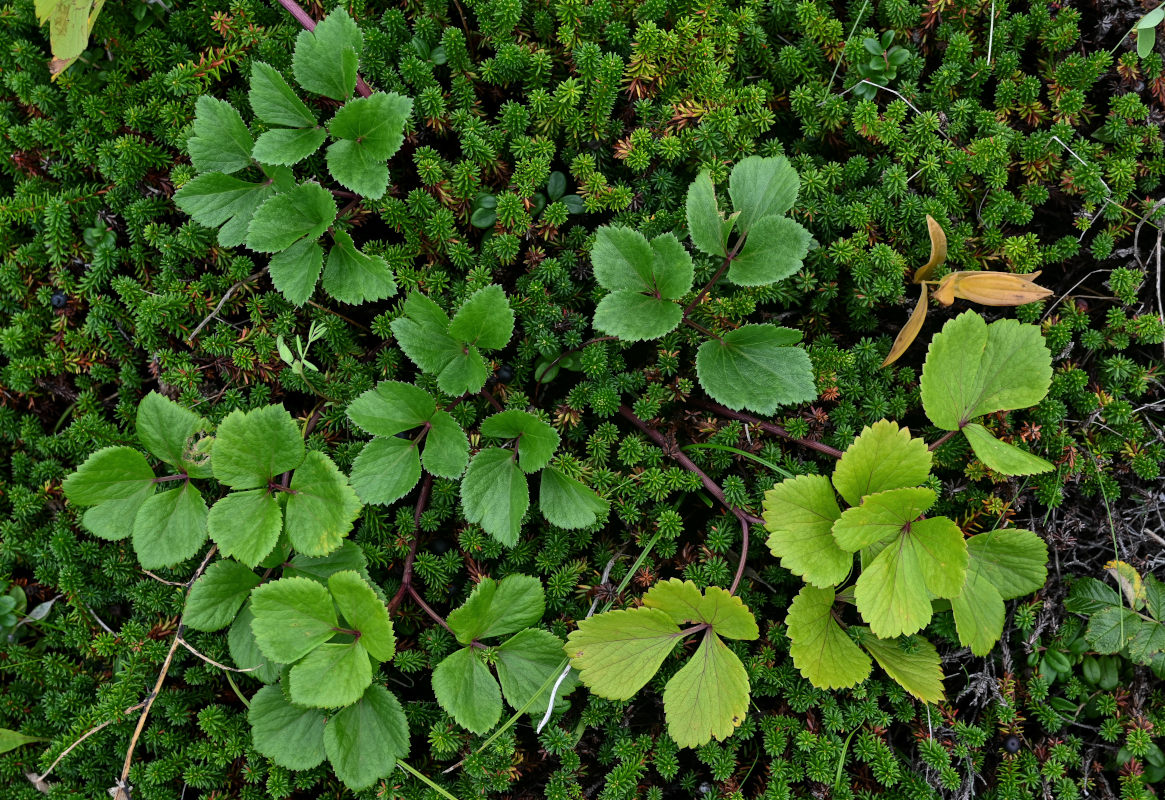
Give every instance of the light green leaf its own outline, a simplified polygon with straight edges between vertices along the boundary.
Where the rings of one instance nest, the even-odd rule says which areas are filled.
[[[154,455],[169,464],[185,471],[193,477],[207,477],[211,474],[208,465],[191,463],[191,441],[197,433],[207,429],[207,421],[188,409],[151,390],[139,404],[136,417],[136,429],[140,442]]]
[[[1051,355],[1037,326],[1022,324],[1014,320],[1000,320],[988,325],[978,314],[968,311],[947,322],[931,342],[921,377],[921,397],[926,415],[936,426],[945,430],[958,430],[974,418],[997,411],[1029,407],[1039,403],[1047,393],[1051,378]]]
[[[500,687],[484,662],[470,646],[456,651],[439,663],[432,673],[432,687],[437,700],[459,725],[476,734],[485,734],[499,721],[503,707]]]
[[[300,708],[288,701],[279,686],[264,686],[253,696],[247,715],[255,748],[260,753],[282,767],[295,770],[308,770],[323,762],[325,755],[324,741],[325,719],[323,712],[316,709]]]
[[[605,516],[609,508],[609,503],[586,485],[568,476],[554,466],[547,466],[541,473],[539,506],[542,514],[550,523],[565,529],[577,529],[589,527]]]
[[[311,299],[323,267],[323,251],[318,241],[311,238],[304,238],[292,245],[287,249],[271,257],[268,270],[274,286],[289,301],[297,306],[301,306]]]
[[[724,334],[721,340],[710,340],[701,345],[697,353],[696,366],[700,384],[713,399],[734,410],[748,409],[763,414],[772,414],[779,406],[811,401],[817,397],[811,362],[803,348],[792,346],[802,338],[800,332],[767,324],[749,324]]]
[[[291,128],[314,128],[318,123],[316,117],[295,93],[279,72],[264,62],[252,61],[249,96],[250,105],[255,114],[266,123]]]
[[[705,170],[691,183],[687,194],[686,213],[690,237],[693,244],[708,255],[727,257],[727,245],[724,227],[724,220],[719,210],[714,187],[709,172]]]
[[[740,286],[765,286],[791,276],[801,268],[809,249],[811,234],[800,224],[786,217],[768,216],[756,220],[743,245],[729,267],[726,276],[729,281]]]
[[[62,484],[62,489],[67,499],[75,505],[90,506],[109,500],[121,500],[135,496],[148,485],[152,485],[155,476],[144,456],[133,448],[116,446],[101,449],[89,456],[76,471],[69,475]]]
[[[264,164],[290,166],[296,164],[315,153],[327,137],[326,131],[321,127],[292,129],[278,128],[267,131],[260,135],[254,146],[253,155],[256,160]]]
[[[841,512],[828,478],[819,476],[799,476],[781,482],[765,493],[763,508],[766,529],[770,532],[767,543],[773,555],[780,559],[784,568],[821,588],[831,587],[845,579],[854,565],[852,553],[841,550],[830,531]]]
[[[698,587],[693,581],[673,578],[659,581],[642,597],[642,602],[645,607],[658,609],[666,613],[678,626],[693,622],[703,622],[701,607],[703,596]]]
[[[748,709],[749,697],[749,683],[747,674],[739,658],[711,631],[706,631],[699,647],[689,661],[668,682],[662,695],[669,735],[681,747],[698,747],[713,739],[722,740],[730,736],[743,721]]]
[[[1156,31],[1154,27],[1140,27],[1139,24],[1136,28],[1136,44],[1138,56],[1143,59],[1147,58],[1153,52],[1156,42]],[[1161,10],[1160,7],[1154,11]]]
[[[395,652],[395,636],[387,608],[360,574],[354,571],[344,571],[333,574],[328,580],[328,588],[340,612],[349,625],[360,632],[359,643],[372,657],[381,662],[391,660]]]
[[[312,650],[290,670],[288,687],[291,700],[296,704],[310,707],[327,708],[347,706],[359,700],[372,681],[372,667],[368,652],[357,641],[349,644],[322,644]]]
[[[295,555],[284,569],[284,577],[301,576],[324,582],[332,575],[341,571],[353,571],[365,575],[367,563],[361,546],[350,540],[346,540],[339,549],[326,556],[320,557],[311,557],[300,554]]]
[[[596,330],[607,335],[615,336],[624,341],[643,341],[657,339],[674,330],[683,320],[683,310],[678,304],[672,301],[630,291],[614,291],[602,298],[595,309],[593,325]]]
[[[193,134],[187,142],[191,163],[198,172],[216,172],[229,174],[250,166],[253,138],[240,114],[230,103],[205,95],[199,95],[196,104],[196,114],[193,126]]]
[[[511,574],[499,582],[487,577],[481,580],[464,604],[450,613],[447,621],[460,643],[467,645],[476,640],[506,635],[535,624],[541,619],[545,608],[544,591],[541,583],[537,578],[520,574]]]
[[[416,444],[409,439],[390,437],[385,438],[377,437],[366,444],[353,463],[351,471],[351,484],[359,498],[363,503],[388,505],[406,495],[421,478],[421,465]]]
[[[132,536],[134,549],[143,568],[154,569],[173,566],[197,554],[207,539],[207,507],[198,489],[187,481],[179,488],[154,494],[143,503],[134,519]]]
[[[324,746],[335,773],[350,790],[357,791],[370,787],[378,780],[391,774],[398,760],[409,754],[409,733],[407,720],[398,699],[381,685],[370,685],[358,702],[340,711],[329,720],[324,730]]]
[[[143,503],[155,493],[156,483],[144,482],[136,493],[126,498],[105,501],[87,509],[82,516],[82,525],[93,534],[103,539],[114,541],[125,539],[132,534],[134,520]]]
[[[228,643],[230,655],[238,669],[248,670],[246,674],[264,683],[273,683],[279,679],[283,665],[265,656],[257,645],[252,628],[253,616],[249,599],[236,617],[228,633]]]
[[[799,177],[786,158],[750,156],[737,163],[730,174],[728,191],[735,211],[739,213],[736,226],[742,233],[750,233],[755,223],[764,217],[785,215],[796,202],[799,186]]]
[[[478,290],[463,303],[451,321],[449,329],[451,335],[463,342],[488,350],[504,349],[513,334],[514,316],[503,288],[492,284]]]
[[[615,700],[629,699],[651,679],[682,637],[680,629],[664,611],[640,606],[634,609],[606,612],[579,621],[577,630],[570,634],[564,649],[572,664],[579,671],[582,682],[600,697]]]
[[[826,689],[848,688],[859,684],[869,676],[872,666],[871,661],[842,629],[832,613],[835,596],[833,588],[819,588],[807,585],[802,588],[789,607],[786,622],[791,643],[790,654],[798,670],[816,687]]]
[[[1143,623],[1138,615],[1129,609],[1118,606],[1110,606],[1099,610],[1092,616],[1085,631],[1085,638],[1098,654],[1111,654],[1119,652],[1136,637],[1142,624],[1152,625],[1155,623]]]
[[[1002,634],[1006,612],[1003,600],[973,556],[968,566],[964,586],[959,596],[951,599],[951,605],[959,639],[962,644],[969,647],[975,656],[984,656],[989,653]]]
[[[938,703],[944,699],[943,676],[940,658],[934,646],[922,637],[910,637],[909,652],[901,641],[880,639],[872,635],[862,637],[862,644],[887,674],[911,694],[926,703]]]
[[[836,466],[832,480],[838,492],[849,505],[857,506],[865,496],[893,489],[918,486],[929,476],[932,460],[931,454],[923,440],[911,437],[909,430],[887,420],[882,420],[864,428],[858,438],[849,446]]]
[[[517,439],[518,461],[519,467],[526,473],[536,472],[548,464],[560,442],[560,437],[553,427],[529,412],[518,410],[506,410],[493,415],[482,422],[480,430],[483,436]]]
[[[468,522],[480,524],[484,530],[504,545],[511,547],[517,542],[521,521],[529,506],[528,480],[520,469],[511,451],[499,448],[485,448],[473,457],[462,480],[461,497],[464,514]]]
[[[936,499],[935,491],[925,488],[902,488],[887,490],[866,496],[862,505],[845,510],[833,527],[833,535],[838,545],[846,551],[854,552],[897,535],[933,505]]]
[[[664,234],[650,241],[636,231],[620,227],[605,226],[598,229],[595,244],[592,250],[592,263],[596,279],[600,285],[611,291],[627,291],[647,293],[670,300],[678,299],[691,290],[694,268],[690,256],[673,234]]]
[[[0,728],[0,754],[6,753],[13,750],[28,744],[41,741],[47,741],[46,738],[29,736],[20,733],[11,729]]]
[[[966,542],[971,564],[977,566],[987,581],[994,586],[1004,600],[1025,596],[1041,589],[1046,582],[1048,554],[1047,546],[1039,536],[1029,531],[1016,529],[991,531],[968,538]]]
[[[704,595],[700,602],[698,621],[708,623],[718,635],[725,638],[743,640],[753,640],[759,638],[759,631],[755,618],[740,598],[717,586],[707,586],[704,591]]]
[[[450,413],[444,411],[436,411],[430,419],[430,429],[426,434],[422,459],[425,469],[434,476],[456,480],[464,472],[468,462],[469,444],[466,434]]]
[[[374,388],[366,391],[349,404],[347,414],[351,421],[371,435],[388,437],[418,427],[431,418],[436,411],[435,401],[429,393],[413,385],[397,381],[382,381]]]
[[[459,348],[458,352],[440,371],[437,376],[438,388],[446,394],[453,396],[469,393],[479,392],[487,380],[489,373],[482,355],[474,345],[463,348]]]
[[[1035,455],[1010,444],[1005,443],[997,439],[981,425],[977,423],[967,423],[962,429],[976,456],[990,468],[1005,475],[1027,475],[1047,472],[1054,469],[1054,465]]]
[[[230,494],[220,499],[211,507],[207,520],[207,530],[210,537],[219,547],[223,555],[233,557],[252,568],[256,566],[274,549],[283,526],[282,512],[277,502],[264,487]]]
[[[202,631],[216,631],[230,625],[249,596],[252,589],[259,585],[260,579],[251,569],[231,559],[219,559],[210,565],[202,576],[192,585],[186,600],[183,622],[187,627]]]
[[[270,182],[251,183],[218,172],[211,172],[199,175],[183,184],[173,196],[175,205],[198,223],[208,228],[219,228],[217,240],[224,247],[240,246],[246,240],[249,227],[257,209],[275,194],[275,188]]]
[[[412,99],[393,93],[377,92],[368,97],[361,97],[349,101],[340,108],[328,125],[330,134],[337,139],[350,140],[366,152],[371,159],[385,162],[395,154],[403,142],[403,130],[412,109]]]
[[[317,450],[308,453],[301,466],[294,471],[290,485],[290,494],[285,507],[285,527],[290,542],[297,551],[310,556],[323,556],[337,549],[350,530],[361,508],[361,504],[354,490],[332,460]]]
[[[323,276],[323,287],[329,295],[345,303],[356,304],[383,299],[396,294],[397,286],[393,275],[385,260],[379,256],[369,255],[357,250],[350,235],[343,231],[333,229],[332,236],[335,243],[329,252],[328,261]]]
[[[495,664],[502,692],[507,702],[515,709],[521,709],[534,697],[533,702],[526,708],[526,712],[539,719],[545,714],[550,697],[550,687],[542,689],[548,678],[559,675],[563,659],[563,642],[557,637],[545,631],[536,629],[527,629],[519,632],[498,647],[495,653]],[[559,686],[554,698],[555,704],[571,693],[578,683],[577,674],[572,670]]]
[[[358,27],[343,7],[338,6],[311,31],[301,31],[296,41],[292,64],[294,75],[300,86],[309,91],[326,96],[334,100],[344,101],[352,97],[356,82],[358,59],[362,49],[363,37]]]
[[[439,389],[447,394],[456,395],[479,391],[484,386],[488,373],[480,353],[475,346],[464,346],[449,334],[450,321],[444,311],[433,301],[420,293],[414,292],[409,295],[402,307],[402,315],[391,323],[392,331],[402,351],[423,371],[437,376]]]
[[[215,478],[235,489],[248,489],[266,487],[268,482],[284,472],[295,469],[304,460],[305,450],[303,440],[297,425],[282,405],[272,405],[245,412],[235,410],[228,414],[218,426],[211,462]]]
[[[256,210],[248,228],[246,243],[247,247],[258,252],[273,253],[285,250],[302,238],[316,239],[330,226],[337,216],[337,207],[331,194],[317,183],[304,183],[287,192],[281,193],[269,199]]]
[[[1128,644],[1128,652],[1131,659],[1138,664],[1148,665],[1158,653],[1165,649],[1165,625],[1142,620],[1136,630],[1132,639]]]
[[[281,579],[261,585],[252,591],[253,630],[257,644],[265,656],[281,663],[293,663],[333,637],[338,626],[331,596],[322,584],[308,578],[296,577]]]

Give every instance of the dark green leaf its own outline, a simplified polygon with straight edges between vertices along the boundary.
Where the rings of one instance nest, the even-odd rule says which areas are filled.
[[[734,410],[748,409],[763,414],[771,414],[780,406],[812,401],[817,396],[811,363],[807,354],[801,347],[791,347],[802,338],[800,332],[771,325],[745,325],[727,333],[719,340],[706,341],[698,350],[696,364],[700,384],[712,398]]]
[[[312,769],[325,759],[324,736],[325,716],[319,709],[301,708],[288,701],[278,686],[264,686],[252,697],[247,716],[249,721],[256,750],[277,764],[288,769],[301,770]]]
[[[511,451],[499,448],[487,448],[482,450],[471,460],[461,485],[462,506],[467,520],[481,525],[484,530],[504,545],[513,546],[517,541],[521,521],[529,506],[529,496],[527,480]]]
[[[296,469],[290,483],[290,494],[284,510],[286,532],[291,543],[298,552],[311,556],[323,556],[337,549],[350,530],[362,506],[356,493],[331,459],[316,450],[308,453],[301,466]]]
[[[106,447],[90,455],[82,465],[63,482],[62,489],[67,499],[76,505],[85,506],[95,505],[104,501],[130,498],[142,491],[145,486],[152,484],[155,475],[143,455],[130,447]]]
[[[370,787],[378,780],[391,774],[398,760],[409,754],[409,732],[407,720],[399,701],[383,686],[371,685],[365,691],[361,699],[354,704],[340,711],[329,720],[324,730],[324,747],[337,776],[354,792]]]
[[[396,293],[398,287],[385,259],[379,256],[368,255],[356,249],[351,236],[346,232],[334,230],[332,234],[334,244],[329,253],[327,264],[323,276],[323,287],[329,295],[344,303],[357,304],[388,298]]]
[[[311,298],[323,267],[323,251],[318,241],[305,237],[282,252],[276,254],[269,260],[269,273],[275,288],[281,292],[287,300],[300,307]]]
[[[180,488],[154,494],[143,503],[134,520],[133,531],[133,547],[143,568],[152,569],[173,566],[197,554],[207,539],[207,524],[208,510],[199,490],[186,481]]]
[[[301,31],[296,41],[292,64],[296,81],[306,90],[324,95],[334,100],[344,101],[352,96],[356,84],[358,60],[363,46],[363,37],[358,27],[343,7],[337,7],[311,31]]]
[[[287,192],[272,197],[256,210],[249,226],[246,241],[247,247],[258,252],[273,253],[285,250],[302,238],[315,239],[327,229],[336,218],[337,208],[331,194],[317,183],[304,183]]]
[[[253,139],[239,112],[227,102],[202,94],[196,101],[196,114],[193,126],[193,134],[186,144],[193,165],[198,172],[216,172],[230,174],[250,165]]]
[[[252,109],[256,115],[266,123],[293,128],[314,128],[318,123],[316,117],[299,98],[287,83],[279,72],[269,65],[260,61],[253,61],[252,65],[249,98]]]

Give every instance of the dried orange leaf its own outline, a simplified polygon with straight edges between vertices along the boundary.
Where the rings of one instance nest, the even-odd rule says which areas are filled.
[[[900,331],[889,353],[881,366],[885,367],[900,358],[917,336],[921,329],[927,313],[927,302],[928,292],[927,287],[924,283],[921,287],[921,294],[915,308],[907,322]]]
[[[1024,275],[987,271],[962,271],[949,274],[940,283],[933,296],[944,305],[949,305],[957,298],[989,306],[1015,306],[1041,300],[1051,295],[1051,291],[1033,282],[1038,273]]]
[[[947,257],[947,240],[945,232],[936,220],[928,214],[926,219],[931,242],[931,253],[928,262],[917,270],[914,276],[914,282],[919,283],[930,278],[933,270],[945,262]]]

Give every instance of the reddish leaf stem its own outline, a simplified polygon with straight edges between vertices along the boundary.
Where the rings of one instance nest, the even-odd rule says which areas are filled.
[[[947,431],[946,433],[933,443],[929,445],[930,452],[935,450],[947,441],[959,431]]]
[[[768,432],[805,447],[837,458],[842,457],[842,452],[821,442],[794,436],[781,426],[760,419],[751,415],[735,411],[715,403],[705,401],[695,400],[696,404],[719,415],[724,416],[753,424]]]

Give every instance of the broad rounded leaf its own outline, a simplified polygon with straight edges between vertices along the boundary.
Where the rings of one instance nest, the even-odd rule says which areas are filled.
[[[627,227],[603,226],[596,231],[596,239],[591,252],[591,259],[595,278],[599,285],[610,291],[622,290],[635,292],[654,291],[656,282],[653,274],[654,254],[647,237]]]
[[[405,125],[411,112],[413,103],[411,99],[394,93],[377,92],[368,97],[361,97],[350,100],[343,105],[328,124],[329,132],[337,139],[350,140],[364,150],[371,159],[385,161],[395,154],[403,142]]]
[[[728,191],[733,204],[734,211],[738,213],[737,226],[742,232],[749,233],[757,221],[765,217],[785,215],[793,206],[797,197],[799,186],[799,176],[786,158],[750,156],[737,163],[730,174]]]
[[[603,297],[595,308],[593,325],[596,330],[607,335],[615,336],[624,341],[641,341],[657,339],[676,329],[683,320],[683,308],[673,301],[630,291],[614,291]]]
[[[326,160],[329,172],[341,185],[363,197],[373,200],[379,199],[386,193],[390,176],[388,168],[384,160],[374,158],[371,153],[352,140],[343,139],[330,144],[326,152]]]
[[[302,238],[316,239],[336,220],[337,207],[331,194],[317,183],[303,183],[286,192],[275,195],[256,210],[248,228],[246,243],[247,247],[258,252],[273,253],[285,250]]]
[[[288,689],[291,700],[297,704],[312,707],[340,707],[350,705],[359,699],[372,682],[372,665],[368,653],[358,642],[346,644],[323,643],[311,651],[290,669]]]
[[[275,548],[283,527],[282,511],[277,502],[265,488],[232,493],[220,499],[211,507],[207,519],[207,530],[210,537],[219,547],[223,555],[233,557],[250,567],[255,567]]]
[[[421,476],[421,465],[416,444],[412,440],[393,437],[382,438],[378,437],[367,443],[354,461],[351,472],[351,484],[360,500],[369,504],[389,504],[401,498],[415,487]]]
[[[362,49],[363,37],[358,27],[342,6],[338,6],[323,20],[316,25],[314,31],[301,31],[296,41],[292,63],[295,80],[306,90],[340,101],[348,100],[352,95],[356,84],[358,60]]]
[[[1031,453],[997,439],[981,425],[977,423],[970,423],[963,426],[962,430],[977,457],[992,470],[1009,476],[1037,474],[1050,471],[1055,468],[1053,464]]]
[[[143,483],[136,493],[126,498],[105,501],[86,509],[81,520],[83,527],[100,538],[112,541],[125,539],[132,534],[134,521],[139,510],[146,500],[154,494],[156,486],[152,481]]]
[[[800,332],[765,324],[752,324],[728,332],[719,340],[710,340],[700,346],[696,361],[697,373],[701,386],[713,399],[734,410],[748,409],[763,414],[772,414],[779,406],[811,401],[817,397],[811,362],[808,355],[802,348],[792,346],[802,338]]]
[[[366,574],[367,562],[361,546],[350,540],[346,540],[339,549],[326,556],[318,557],[311,557],[300,554],[295,555],[284,569],[284,577],[301,576],[324,582],[335,573],[343,571],[354,571],[360,574]]]
[[[686,210],[687,222],[691,241],[697,248],[710,255],[723,257],[727,256],[727,248],[724,233],[724,221],[719,210],[714,187],[709,172],[705,170],[690,184],[687,195]]]
[[[375,388],[367,390],[350,403],[347,409],[347,415],[351,421],[371,435],[388,437],[418,427],[431,418],[436,411],[435,401],[429,393],[413,385],[396,381],[381,381]]]
[[[469,441],[464,431],[451,414],[442,410],[434,413],[429,421],[431,426],[425,438],[422,460],[425,470],[437,477],[453,479],[459,478],[465,470],[469,459]]]
[[[136,419],[136,429],[139,440],[155,456],[171,465],[185,470],[194,477],[209,477],[210,471],[206,466],[191,462],[190,444],[193,437],[207,427],[207,421],[188,409],[156,392],[150,391],[139,404]]]
[[[179,488],[154,494],[143,503],[134,519],[132,536],[134,549],[143,568],[154,569],[173,566],[197,554],[207,539],[208,510],[199,490],[187,481]]]
[[[199,175],[183,184],[173,196],[174,204],[198,223],[209,228],[220,228],[216,239],[224,247],[240,246],[246,240],[249,228],[257,209],[276,193],[275,186],[268,182],[260,183],[251,183],[215,171]]]
[[[864,428],[859,436],[849,447],[838,462],[831,480],[838,492],[849,505],[857,506],[865,496],[887,490],[918,486],[929,476],[932,458],[925,442],[918,438],[912,438],[909,431],[893,422],[882,420]]]
[[[545,608],[544,590],[541,583],[537,578],[520,574],[511,574],[499,582],[487,577],[481,580],[464,604],[450,613],[447,620],[458,641],[466,645],[476,640],[506,635],[535,624],[541,619]]]
[[[254,618],[249,599],[237,615],[228,632],[228,644],[230,655],[237,668],[247,671],[246,674],[264,683],[274,683],[279,679],[283,665],[264,655],[257,645],[252,628],[252,623]]]
[[[277,764],[288,769],[305,770],[312,768],[323,762],[325,755],[324,739],[325,719],[323,712],[317,709],[303,708],[294,705],[284,697],[283,691],[277,686],[264,686],[252,697],[247,716],[256,750]]]
[[[546,466],[560,443],[560,436],[554,428],[531,413],[519,410],[506,410],[493,415],[482,422],[480,429],[483,436],[517,439],[518,465],[525,473],[533,473]]]
[[[291,128],[314,128],[317,124],[317,119],[307,106],[302,102],[279,72],[265,62],[253,61],[252,65],[249,95],[249,102],[255,114],[266,123]]]
[[[498,285],[489,285],[477,290],[460,307],[450,322],[449,333],[462,342],[488,350],[505,348],[513,334],[514,316],[504,290]]]
[[[322,453],[314,451],[308,453],[301,466],[296,469],[290,483],[290,494],[285,507],[285,528],[290,542],[297,551],[310,556],[323,556],[337,549],[352,527],[361,507],[357,494],[332,460]]]
[[[888,675],[911,694],[926,703],[938,703],[944,699],[943,676],[940,658],[933,644],[920,637],[911,637],[908,651],[898,640],[886,640],[867,635],[862,638],[862,644]]]
[[[251,569],[231,559],[220,559],[208,567],[202,576],[192,585],[186,600],[183,621],[186,626],[201,631],[215,631],[230,625],[247,599],[252,589],[259,585],[260,579]]]
[[[62,483],[62,490],[69,501],[80,506],[90,506],[110,500],[122,500],[135,496],[153,482],[155,476],[144,456],[133,448],[116,446],[101,449],[89,456],[83,464]]]
[[[397,286],[393,274],[384,258],[357,250],[350,235],[343,231],[333,229],[332,236],[334,244],[329,253],[323,276],[323,288],[330,296],[345,303],[358,304],[383,299],[396,294]]]
[[[987,578],[984,572],[972,556],[967,570],[964,586],[959,596],[951,599],[951,605],[959,639],[962,644],[969,647],[975,656],[984,656],[988,654],[1002,635],[1006,610],[1000,594]]]
[[[1016,529],[991,531],[971,537],[966,542],[971,564],[978,567],[983,573],[985,578],[996,588],[1004,600],[1011,599],[1031,594],[1044,586],[1047,576],[1048,547],[1039,536],[1029,531]]]
[[[822,588],[831,587],[841,582],[852,569],[854,556],[839,547],[830,531],[841,512],[828,478],[819,475],[809,476],[804,475],[783,481],[765,493],[763,508],[766,528],[770,534],[766,542],[773,555],[780,559],[783,567],[814,585]]]
[[[707,586],[699,605],[699,621],[708,623],[718,635],[728,639],[753,640],[759,638],[759,630],[754,616],[740,598],[717,586]]]
[[[395,637],[387,608],[360,574],[354,571],[344,571],[333,574],[328,580],[328,588],[336,604],[347,623],[360,632],[359,643],[374,658],[381,662],[391,660],[395,652]]]
[[[398,699],[383,686],[371,685],[365,691],[361,699],[329,719],[324,730],[323,742],[328,759],[337,775],[350,790],[357,791],[370,787],[378,780],[391,774],[398,760],[409,754],[409,733],[407,720]]]
[[[494,661],[504,698],[516,710],[523,710],[539,718],[545,714],[554,682],[543,688],[547,681],[558,676],[564,665],[563,642],[551,633],[537,629],[526,629],[516,634],[497,648]],[[577,674],[572,670],[557,688],[554,700],[556,705],[578,685]]]
[[[831,529],[836,542],[843,549],[851,553],[899,534],[905,528],[933,505],[936,499],[935,491],[925,488],[902,488],[887,490],[867,496],[861,505],[845,510]]]
[[[786,620],[790,641],[790,653],[797,668],[815,687],[826,689],[848,688],[859,684],[868,677],[872,668],[871,661],[842,629],[832,613],[835,596],[833,588],[819,588],[807,585],[803,587],[790,605]]]
[[[271,659],[284,663],[295,662],[334,636],[338,625],[331,596],[322,584],[307,577],[281,578],[258,587],[252,593],[253,632],[260,650]]]
[[[305,304],[313,294],[323,268],[323,251],[318,241],[306,237],[271,257],[268,266],[268,272],[276,289],[289,301],[298,306]]]
[[[1128,608],[1117,606],[1110,606],[1099,610],[1090,618],[1084,636],[1098,654],[1113,654],[1119,652],[1136,638],[1142,625],[1152,625],[1156,627],[1155,623],[1143,622],[1140,616]]]
[[[740,251],[732,261],[726,275],[729,281],[740,286],[762,286],[777,282],[796,273],[802,266],[809,249],[811,234],[800,224],[786,217],[768,216],[757,220],[750,230]]]
[[[694,581],[671,578],[656,582],[643,597],[642,602],[645,607],[658,609],[665,612],[678,626],[693,622],[703,622],[700,606],[704,597]]]
[[[529,494],[527,480],[511,451],[499,448],[487,448],[480,451],[471,461],[461,483],[461,497],[464,514],[469,522],[480,524],[485,531],[506,546],[513,546],[517,542],[521,521],[529,506]]]
[[[546,520],[559,527],[569,529],[577,529],[589,527],[605,516],[609,508],[609,502],[581,482],[570,477],[554,466],[548,466],[540,472],[540,481],[539,508]]]
[[[230,103],[202,94],[196,101],[196,114],[193,126],[193,134],[186,144],[192,164],[198,172],[216,172],[229,174],[250,166],[253,138],[239,113]]]
[[[431,680],[434,693],[439,703],[454,719],[459,725],[476,734],[485,734],[499,721],[503,707],[499,685],[480,656],[470,647],[464,647],[442,660],[433,671]]]
[[[653,677],[664,660],[682,638],[680,629],[667,613],[658,609],[642,607],[634,609],[607,612],[579,621],[577,630],[570,634],[564,649],[574,667],[579,670],[581,681],[600,697],[615,700],[629,699]]]
[[[700,645],[689,661],[668,682],[662,695],[669,735],[681,747],[698,747],[713,739],[722,740],[734,733],[744,720],[749,704],[749,683],[747,673],[739,658],[712,631],[706,631]]]
[[[264,164],[290,166],[296,164],[315,153],[328,137],[326,131],[320,127],[292,129],[278,128],[267,131],[260,135],[254,146],[253,154],[255,159]]]
[[[304,458],[305,448],[299,429],[290,415],[281,405],[272,405],[246,412],[233,411],[218,425],[215,444],[212,450],[211,462],[215,478],[235,489],[249,489],[267,486],[268,482],[282,473],[297,468]]]

